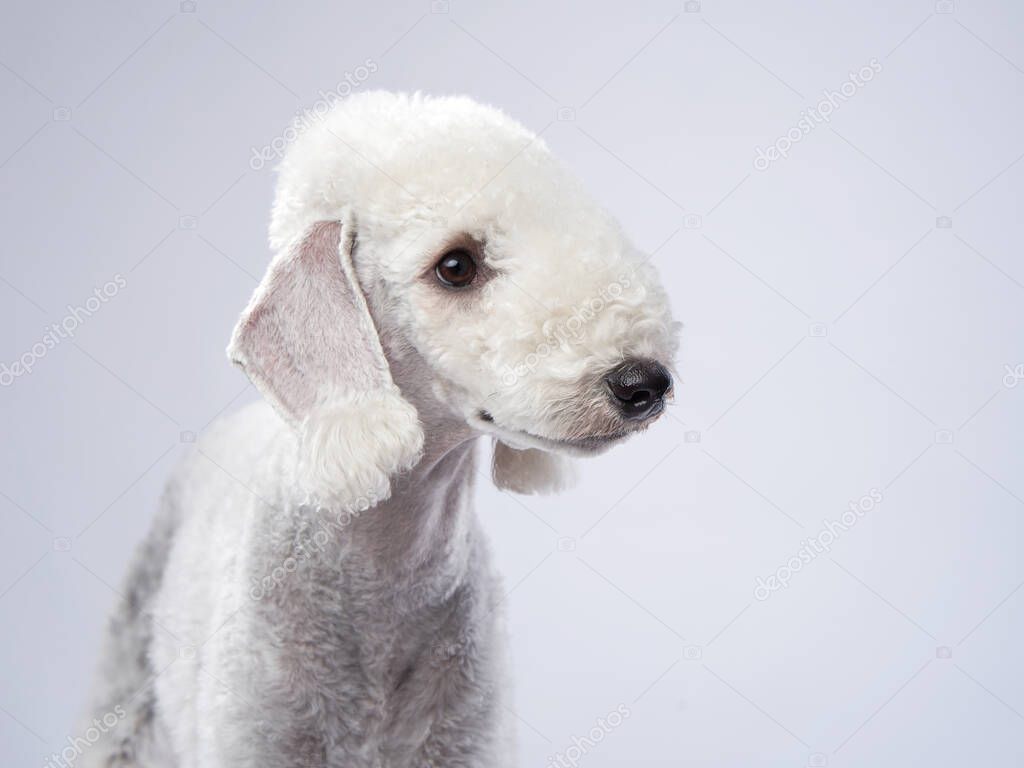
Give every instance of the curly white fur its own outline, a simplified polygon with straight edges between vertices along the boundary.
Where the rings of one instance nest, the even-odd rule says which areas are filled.
[[[492,479],[497,487],[523,494],[548,494],[561,492],[573,486],[578,480],[578,474],[568,458],[531,448],[519,450],[507,445],[499,440],[495,440],[492,464]]]
[[[424,438],[415,408],[402,397],[396,388],[392,387],[381,391],[359,394],[336,400],[318,408],[309,414],[301,428],[302,441],[299,449],[298,482],[309,492],[309,503],[351,509],[364,508],[388,499],[391,493],[390,477],[413,467],[421,456]]]

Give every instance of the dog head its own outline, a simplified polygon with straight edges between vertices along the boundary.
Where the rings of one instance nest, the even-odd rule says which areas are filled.
[[[431,421],[495,437],[494,476],[500,486],[523,492],[551,490],[565,484],[565,457],[600,452],[653,422],[672,393],[671,367],[677,339],[664,291],[643,255],[630,245],[617,224],[552,157],[540,139],[498,111],[465,99],[366,93],[339,104],[323,120],[310,119],[283,161],[271,225],[271,245],[278,254],[236,329],[228,352],[303,436],[302,461],[311,491],[349,504],[359,497],[386,498],[389,476],[416,463],[424,441],[416,410],[430,409]]]

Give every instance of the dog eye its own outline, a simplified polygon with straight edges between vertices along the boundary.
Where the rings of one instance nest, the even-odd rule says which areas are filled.
[[[445,254],[437,263],[435,267],[435,273],[439,281],[446,286],[454,288],[461,288],[469,285],[475,277],[477,272],[477,266],[472,256],[468,251],[461,249],[456,249]]]

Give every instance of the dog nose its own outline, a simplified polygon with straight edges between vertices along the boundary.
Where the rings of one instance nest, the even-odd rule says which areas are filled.
[[[613,400],[624,418],[631,420],[640,420],[660,412],[664,406],[664,396],[672,387],[672,380],[668,371],[661,365],[652,361],[644,361],[630,360],[620,365],[604,378],[613,396]]]

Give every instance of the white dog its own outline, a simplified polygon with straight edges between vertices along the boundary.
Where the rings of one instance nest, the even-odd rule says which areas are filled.
[[[127,599],[114,619],[91,718],[119,721],[82,757],[84,766],[159,768],[508,766],[512,764],[512,739],[499,617],[502,595],[472,508],[476,437],[494,437],[493,478],[499,486],[527,494],[564,486],[569,456],[595,454],[645,427],[660,413],[670,392],[676,330],[653,269],[535,136],[503,114],[465,99],[368,93],[348,99],[301,133],[283,162],[269,233],[276,256],[236,328],[228,350],[269,402],[248,407],[211,430],[168,486],[158,521],[130,575]]]

